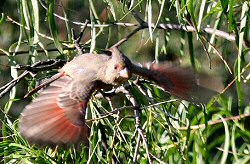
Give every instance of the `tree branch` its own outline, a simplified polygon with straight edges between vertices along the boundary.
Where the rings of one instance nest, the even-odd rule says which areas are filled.
[[[165,24],[166,23],[161,23],[156,26],[152,22],[151,27],[154,28],[155,28],[167,30],[175,30],[189,32],[195,32],[195,28],[193,26],[189,26],[176,24],[169,23]],[[212,28],[208,27],[201,27],[202,31],[209,34],[215,34],[215,36],[220,37],[226,39],[230,41],[235,41],[235,36],[234,34],[230,34],[226,32]],[[141,25],[142,24],[138,24],[123,22],[112,22],[114,23],[100,24],[95,24],[94,27],[98,27],[100,28],[113,26],[132,27],[140,27]],[[70,20],[58,15],[59,14],[53,14],[57,17],[65,21],[70,22],[76,25],[80,25],[83,26],[86,24],[79,22]],[[144,28],[148,28],[150,26],[145,22],[146,23]],[[87,27],[91,27],[94,25],[88,24],[87,23]]]
[[[137,147],[135,151],[135,154],[133,160],[134,160],[133,162],[135,163],[137,158],[138,152],[138,148],[140,144],[140,139],[144,140],[143,141],[144,146],[146,151],[146,153],[148,157],[149,163],[152,164],[152,161],[148,147],[147,140],[143,132],[143,129],[141,127],[141,121],[140,119],[141,111],[139,107],[139,105],[135,98],[129,89],[124,88],[124,93],[127,98],[135,108],[135,114],[136,130],[138,133],[137,143]]]
[[[81,29],[79,36],[77,37],[75,33],[74,29],[72,29],[72,33],[73,39],[75,46],[75,47],[78,51],[79,54],[83,54],[84,53],[81,45],[80,44],[81,39],[85,30],[87,26],[87,23],[90,21],[86,20],[84,25]]]
[[[121,22],[117,23],[117,22],[107,24],[97,25],[95,23],[94,27],[98,27],[100,28],[114,26],[133,27],[138,27],[135,29],[128,35],[112,46],[119,46],[125,42],[131,37],[139,31],[143,29],[147,28],[150,26],[153,28],[161,29],[166,30],[173,30],[189,32],[196,32],[195,28],[192,26],[181,25],[175,24],[167,24],[161,23],[156,26],[153,23],[150,25],[146,22],[141,19],[134,11],[133,14],[135,18],[139,23],[140,24],[126,23]],[[201,28],[202,30],[200,31],[210,34],[215,34],[215,36],[220,37],[226,39],[230,41],[235,41],[235,36],[234,34],[230,34],[226,32],[208,27],[203,27]],[[84,30],[87,27],[92,27],[93,25],[85,23],[76,23],[69,20],[65,18],[55,15],[56,16],[57,16],[65,21],[69,21],[73,23],[78,25],[82,25]],[[28,27],[24,26],[11,18],[8,16],[7,15],[7,20],[13,23],[23,27],[27,30],[31,30]],[[53,40],[53,38],[47,36],[41,33],[38,33],[39,36],[46,38],[50,40]],[[62,44],[64,45],[68,47],[68,45],[66,44]],[[17,54],[20,54],[18,51]]]
[[[33,64],[30,66],[22,66],[20,65],[15,68],[21,70],[26,70],[16,79],[14,79],[0,88],[0,98],[1,98],[7,93],[16,85],[25,77],[30,74],[35,74],[40,71],[49,70],[57,68],[57,69],[61,67],[65,64],[66,61],[55,59],[51,59],[49,60],[37,62]]]
[[[189,127],[191,130],[197,130],[203,128],[207,127],[205,126],[207,125],[209,126],[218,124],[223,122],[224,121],[232,121],[239,120],[245,118],[250,117],[250,113],[246,114],[244,114],[236,116],[224,118],[223,120],[221,119],[213,121],[209,121],[208,124],[202,124],[192,126],[188,127],[180,127],[179,130],[188,130]]]

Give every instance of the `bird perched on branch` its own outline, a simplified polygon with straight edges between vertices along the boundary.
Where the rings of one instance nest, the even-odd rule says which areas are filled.
[[[20,117],[20,132],[29,142],[44,144],[74,144],[82,141],[86,142],[90,131],[85,123],[85,112],[90,98],[93,92],[111,85],[116,85],[121,84],[126,81],[131,77],[131,74],[136,74],[153,81],[158,85],[165,89],[169,93],[187,101],[194,102],[206,103],[216,92],[198,85],[195,74],[189,70],[181,68],[170,66],[167,64],[155,64],[149,69],[140,67],[134,64],[115,47],[111,47],[106,54],[93,54],[89,53],[80,55],[75,58],[60,69],[58,74],[53,77],[49,86],[45,88],[33,102],[26,106]]]

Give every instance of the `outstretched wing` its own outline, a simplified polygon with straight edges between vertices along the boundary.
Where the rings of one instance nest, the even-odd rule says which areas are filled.
[[[153,81],[158,85],[165,89],[167,92],[180,98],[191,102],[200,103],[207,103],[211,98],[213,96],[217,94],[217,92],[207,88],[200,86],[194,72],[191,70],[172,66],[166,63],[164,64],[165,63],[161,64],[157,64],[153,65],[150,69],[142,68],[138,66],[134,65],[132,65],[132,69],[134,73],[142,76],[148,79]]]
[[[21,113],[20,122],[19,128],[21,133],[29,142],[43,144],[73,144],[77,143],[81,141],[87,142],[87,138],[89,134],[89,130],[85,122],[85,111],[87,107],[88,101],[94,89],[95,84],[90,80],[83,81],[79,82],[75,81],[69,76],[64,76],[50,84],[50,86],[43,90],[40,94],[31,104],[27,105],[23,112]]]

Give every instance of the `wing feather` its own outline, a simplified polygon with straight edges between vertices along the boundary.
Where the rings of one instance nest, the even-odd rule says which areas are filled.
[[[20,122],[19,128],[22,135],[29,141],[33,143],[46,144],[69,144],[67,143],[75,144],[81,141],[87,142],[87,138],[89,134],[89,129],[85,123],[85,112],[89,98],[94,90],[94,83],[90,80],[76,82],[71,78],[67,76],[63,76],[58,79],[50,84],[47,88],[43,90],[40,94],[31,104],[27,105],[23,112],[21,113]],[[76,84],[80,88],[75,87]]]
[[[137,74],[155,82],[158,85],[165,89],[165,91],[169,92],[169,93],[178,97],[185,100],[196,103],[207,103],[211,98],[213,96],[217,94],[217,92],[212,90],[211,89],[200,86],[196,77],[196,74],[190,69],[186,69],[177,67],[170,65],[167,63],[163,63],[161,64],[157,64],[153,65],[150,69],[140,67],[132,64],[131,67],[133,73]]]

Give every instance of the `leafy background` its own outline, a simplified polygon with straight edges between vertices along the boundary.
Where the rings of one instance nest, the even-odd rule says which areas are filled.
[[[88,124],[91,128],[89,149],[83,146],[85,145],[52,148],[47,146],[40,147],[36,145],[31,145],[21,137],[18,128],[18,116],[26,104],[37,95],[23,100],[24,95],[31,89],[35,87],[37,81],[50,77],[56,70],[39,71],[35,76],[28,76],[17,85],[0,100],[1,137],[0,146],[0,155],[2,163],[107,163],[129,163],[133,162],[144,163],[244,163],[250,162],[249,101],[249,49],[250,45],[249,14],[250,3],[246,1],[228,0],[212,1],[202,0],[177,0],[173,1],[159,0],[104,0],[100,1],[34,0],[6,0],[1,2],[0,41],[0,86],[4,86],[8,82],[18,77],[23,71],[16,69],[17,64],[30,65],[38,61],[49,59],[61,59],[70,60],[76,55],[71,32],[72,27],[78,34],[86,19],[90,20],[81,42],[86,51],[98,52],[113,45],[126,36],[143,23],[147,23],[149,26],[140,30],[119,48],[136,63],[168,61],[184,66],[192,67],[206,78],[203,84],[220,92],[210,103],[204,105],[194,104],[179,100],[165,93],[155,86],[148,83],[135,83],[135,77],[124,85],[129,88],[130,93],[135,99],[140,110],[139,125],[131,103],[127,97],[122,93],[106,99],[93,96],[88,110]],[[175,30],[169,28],[161,30],[160,25],[183,25]],[[111,109],[119,111],[110,114]],[[185,29],[192,26],[192,31]],[[205,27],[209,28],[211,32],[207,32]],[[139,16],[133,16],[134,12]],[[218,34],[226,34],[224,37]]]

